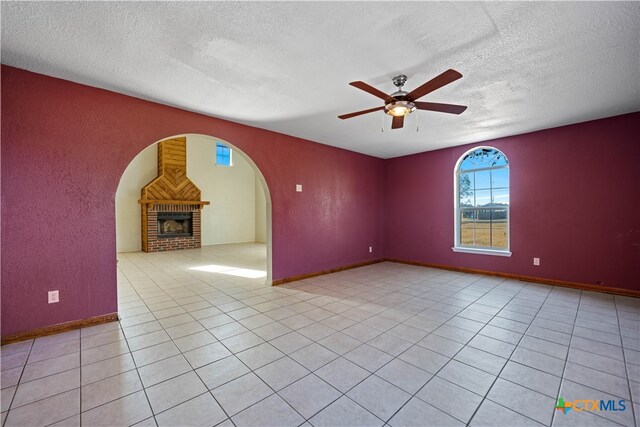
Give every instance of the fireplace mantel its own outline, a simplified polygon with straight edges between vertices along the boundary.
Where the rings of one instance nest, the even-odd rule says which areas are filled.
[[[142,199],[138,199],[138,203],[143,205],[158,204],[162,204],[185,205],[201,205],[199,206],[209,205],[210,203],[209,201],[205,201],[183,200],[162,200]]]

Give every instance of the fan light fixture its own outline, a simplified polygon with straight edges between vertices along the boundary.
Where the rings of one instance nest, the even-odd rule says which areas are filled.
[[[401,116],[405,116],[414,111],[417,108],[413,102],[405,101],[395,101],[385,105],[385,110],[386,114],[397,117]]]
[[[462,74],[452,69],[450,69],[409,92],[402,90],[407,78],[405,75],[398,75],[392,79],[393,84],[399,89],[397,91],[389,95],[361,81],[354,81],[349,84],[372,95],[383,100],[384,104],[376,107],[338,116],[341,120],[353,118],[361,115],[383,110],[387,114],[393,117],[391,129],[398,129],[403,127],[405,117],[417,109],[421,110],[434,111],[453,114],[460,114],[466,110],[466,106],[458,105],[416,101],[420,98],[462,77]]]

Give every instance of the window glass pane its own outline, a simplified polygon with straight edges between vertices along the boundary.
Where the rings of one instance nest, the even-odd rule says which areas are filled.
[[[458,196],[457,213],[459,220],[459,241],[455,243],[462,246],[501,249],[508,249],[509,225],[508,211],[509,201],[509,176],[508,161],[501,151],[489,148],[479,148],[463,156],[457,171],[458,179]]]
[[[461,218],[465,220],[468,220],[474,222],[477,217],[477,211],[473,209],[471,210],[463,210],[461,214]]]
[[[497,206],[508,205],[509,203],[509,189],[508,189],[502,188],[504,189],[493,189],[492,191],[493,201],[492,199],[493,205],[493,206]]]
[[[460,165],[460,170],[475,169],[498,166],[503,166],[508,164],[504,154],[497,150],[485,148],[480,148],[466,155]]]
[[[487,247],[491,245],[491,211],[487,210],[478,210],[478,218],[475,224],[475,244],[478,246],[483,246]]]
[[[484,222],[489,223],[491,219],[491,210],[479,209],[478,211],[477,209],[476,221],[477,223]]]
[[[487,189],[491,188],[491,172],[492,171],[488,170],[481,171],[475,172],[475,190],[482,189]]]
[[[509,184],[509,171],[506,167],[501,169],[497,169],[491,170],[491,184],[493,188],[508,188]]]
[[[216,164],[223,166],[231,166],[231,149],[223,144],[217,142],[216,147]]]
[[[466,196],[460,196],[460,207],[463,208],[472,208],[473,206],[474,200],[474,196],[473,191],[469,191]]]
[[[508,163],[503,153],[499,152],[500,151],[493,150],[493,157],[487,162],[489,167],[494,166],[503,166],[508,164]]]
[[[474,223],[475,211],[463,211],[461,215],[461,225],[460,236],[461,244],[470,246],[474,245]]]
[[[460,174],[458,185],[459,185],[458,190],[461,199],[466,198],[473,197],[474,179],[473,172],[471,173],[466,173]],[[473,204],[473,201],[469,202]]]
[[[488,190],[479,190],[475,191],[475,206],[477,207],[481,207],[490,205],[491,201],[491,190],[487,189]]]
[[[498,248],[508,248],[508,239],[507,232],[508,234],[507,221],[507,209],[500,210],[494,210],[492,213],[492,246]]]
[[[474,169],[478,166],[468,157],[470,156],[466,156],[464,160],[461,162],[460,166],[460,170],[465,170]]]
[[[463,204],[467,205],[471,206],[473,202],[474,176],[473,172],[459,175],[459,196],[461,201],[461,205]],[[464,204],[462,200],[465,200]]]
[[[474,205],[474,192],[472,191],[468,191],[464,197],[461,193],[460,198],[460,207],[473,207]]]
[[[459,196],[460,206],[467,207],[473,206],[473,183],[474,179],[473,172],[469,174],[461,174],[459,177]]]

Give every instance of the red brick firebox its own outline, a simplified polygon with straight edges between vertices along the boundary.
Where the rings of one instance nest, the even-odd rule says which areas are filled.
[[[146,207],[146,225],[147,237],[146,252],[155,252],[184,249],[201,248],[201,205],[181,205],[159,204],[142,205],[144,210]],[[158,237],[158,212],[191,212],[193,216],[192,221],[192,225],[191,236],[166,237]]]

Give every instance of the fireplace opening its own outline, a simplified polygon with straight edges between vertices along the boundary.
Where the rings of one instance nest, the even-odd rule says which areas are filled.
[[[158,212],[157,216],[158,230],[158,238],[166,238],[179,237],[192,236],[192,226],[193,216],[192,212]]]

